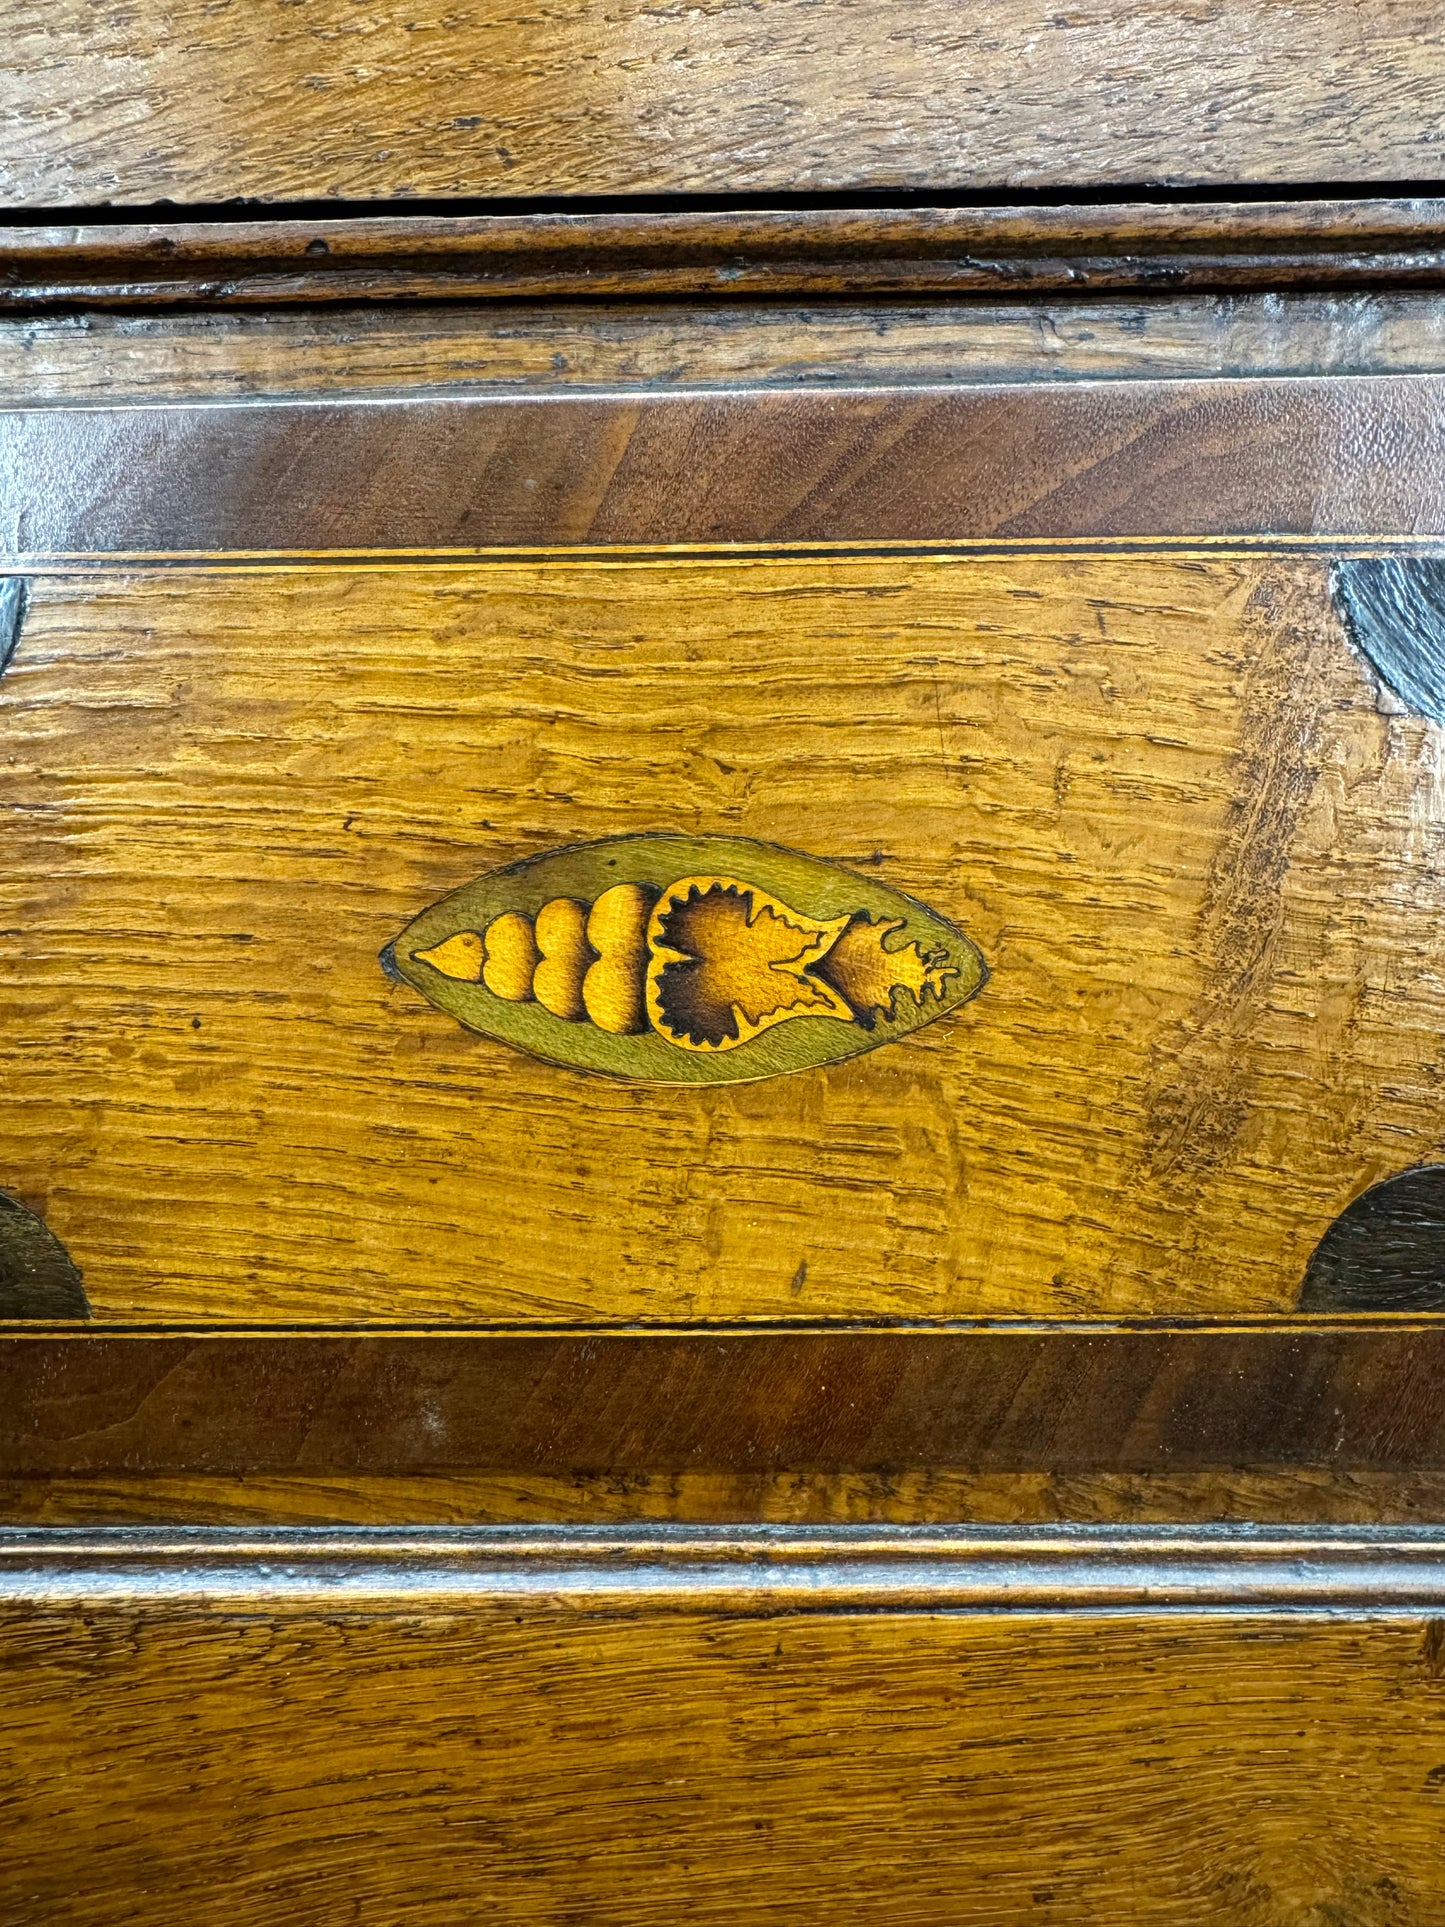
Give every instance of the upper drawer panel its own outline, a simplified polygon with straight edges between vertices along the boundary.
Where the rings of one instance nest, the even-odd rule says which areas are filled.
[[[0,419],[17,643],[0,684],[5,869],[0,884],[0,1187],[42,1211],[83,1269],[93,1311],[108,1319],[617,1321],[1265,1316],[1356,1307],[1420,1307],[1408,1259],[1376,1277],[1369,1253],[1393,1246],[1388,1210],[1310,1256],[1365,1187],[1441,1161],[1445,811],[1440,798],[1442,382],[1395,378],[631,395],[17,411]],[[1400,1208],[1427,1227],[1445,1193],[1427,1174]]]
[[[7,204],[33,206],[486,195],[612,195],[1126,184],[1368,183],[1433,177],[1444,127],[1435,53],[1445,20],[1434,0],[1400,0],[1366,9],[1318,0],[1291,7],[1167,0],[1146,11],[1120,0],[1063,12],[1049,0],[962,11],[953,1],[773,0],[764,7],[733,0],[683,8],[583,0],[538,11],[491,0],[422,0],[405,8],[358,8],[348,1],[148,0],[112,10],[63,0],[8,10],[5,73],[0,79],[0,175]]]

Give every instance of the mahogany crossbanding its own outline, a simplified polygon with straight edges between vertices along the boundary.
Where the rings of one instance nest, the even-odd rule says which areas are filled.
[[[567,390],[488,397],[24,409],[0,412],[0,557],[23,569],[85,557],[289,556],[302,565],[328,552],[461,551],[567,546],[770,544],[1311,540],[1321,545],[1445,540],[1445,375],[1228,380],[727,390],[699,393],[591,394]]]

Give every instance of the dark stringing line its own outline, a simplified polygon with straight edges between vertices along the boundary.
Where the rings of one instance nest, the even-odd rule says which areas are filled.
[[[936,186],[884,190],[854,189],[657,194],[490,196],[486,195],[274,200],[257,197],[214,201],[0,207],[0,229],[11,227],[216,223],[546,215],[729,214],[757,212],[944,210],[1093,207],[1146,204],[1187,206],[1358,201],[1433,200],[1445,198],[1445,180],[1418,180],[1187,184],[1147,182],[1044,188],[1009,186],[969,191]]]

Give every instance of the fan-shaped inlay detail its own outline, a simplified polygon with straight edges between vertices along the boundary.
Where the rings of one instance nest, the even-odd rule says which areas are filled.
[[[0,1192],[0,1319],[71,1320],[89,1317],[89,1307],[81,1276],[65,1247],[39,1216],[6,1194]]]
[[[1325,1233],[1309,1262],[1299,1298],[1300,1309],[1315,1312],[1445,1312],[1445,1164],[1414,1167],[1375,1185],[1356,1198]]]
[[[1381,557],[1343,560],[1332,569],[1333,592],[1352,639],[1388,687],[1413,711],[1435,722],[1445,722],[1445,560],[1415,557]]]

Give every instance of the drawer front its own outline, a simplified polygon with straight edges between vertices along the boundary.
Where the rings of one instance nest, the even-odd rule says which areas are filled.
[[[376,322],[111,320],[0,331],[0,369],[45,356],[56,393],[2,411],[0,1026],[0,1691],[12,1748],[0,1914],[87,1924],[235,1911],[259,1922],[867,1921],[1415,1924],[1434,1904],[1445,1485],[1441,902],[1445,410],[1433,296],[1359,299],[1347,353],[1328,298],[1054,310],[1063,362],[1040,360],[1038,312],[622,310]]]
[[[533,398],[16,411],[0,421],[12,491],[11,652],[0,689],[7,758],[0,1174],[66,1247],[100,1320],[551,1325],[1228,1317],[1434,1309],[1432,1276],[1380,1235],[1444,1210],[1441,1105],[1439,663],[1441,382],[1419,377]]]
[[[1372,1608],[1335,1590],[1325,1611],[1299,1573],[1320,1558],[1349,1573],[1345,1542],[1260,1546],[1248,1560],[1138,1540],[1035,1548],[947,1536],[906,1545],[822,1537],[786,1551],[722,1534],[706,1544],[567,1541],[552,1532],[519,1543],[266,1541],[0,1548],[7,1757],[0,1776],[11,1810],[0,1887],[19,1919],[173,1922],[239,1907],[256,1923],[531,1921],[888,1922],[1151,1922],[1281,1923],[1336,1918],[1394,1927],[1431,1919],[1437,1898],[1442,1701],[1439,1557],[1379,1548],[1361,1574]],[[1392,1610],[1380,1606],[1382,1571],[1400,1583]]]

